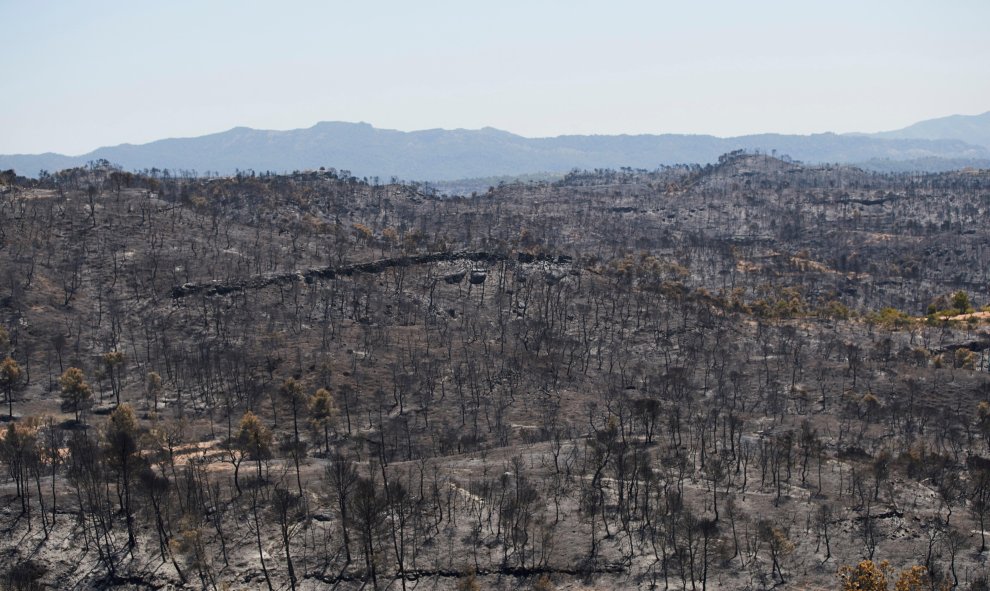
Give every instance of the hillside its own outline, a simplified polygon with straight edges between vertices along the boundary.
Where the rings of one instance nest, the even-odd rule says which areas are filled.
[[[990,512],[990,325],[978,310],[990,303],[987,214],[990,172],[883,175],[847,167],[806,165],[736,152],[703,166],[573,172],[554,182],[503,183],[474,197],[440,197],[418,185],[372,184],[333,171],[203,178],[172,174],[134,175],[103,167],[70,170],[38,181],[0,177],[0,387],[5,413],[0,441],[0,582],[14,588],[335,589],[436,589],[837,588],[836,569],[869,558],[890,560],[896,570],[923,565],[933,585],[980,589],[988,579],[984,523]]]
[[[807,136],[768,134],[723,138],[701,135],[565,136],[533,139],[490,128],[478,130],[432,130],[405,132],[375,128],[367,124],[323,122],[306,129],[269,131],[240,128],[195,138],[167,139],[140,145],[124,145],[102,148],[74,158],[55,154],[0,156],[0,169],[13,169],[21,174],[37,175],[40,170],[55,171],[104,159],[127,170],[164,169],[232,174],[238,170],[283,172],[331,167],[349,171],[356,176],[432,181],[542,173],[563,173],[575,169],[614,168],[628,167],[654,169],[661,165],[715,162],[720,154],[740,149],[785,154],[796,160],[811,162],[857,163],[872,160],[925,162],[932,158],[936,164],[944,159],[989,159],[990,149],[951,139],[887,139],[826,133]]]
[[[962,115],[956,115],[919,122],[899,130],[871,134],[871,137],[890,139],[949,139],[961,141],[972,145],[990,148],[990,111],[979,115],[968,116]]]

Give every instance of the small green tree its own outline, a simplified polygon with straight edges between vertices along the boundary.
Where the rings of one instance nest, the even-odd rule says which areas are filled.
[[[259,482],[262,477],[262,461],[271,457],[271,452],[273,437],[271,430],[263,424],[257,415],[250,411],[246,411],[240,422],[236,442],[237,447],[250,459],[254,460],[257,464],[257,471]]]
[[[325,445],[325,452],[329,455],[329,427],[336,420],[337,412],[331,392],[325,388],[320,388],[309,398],[309,410],[314,427],[323,432]]]
[[[0,390],[2,390],[8,404],[8,411],[9,417],[13,418],[12,407],[14,393],[20,384],[22,378],[23,372],[15,360],[8,356],[0,363]]]
[[[968,295],[964,290],[959,290],[952,295],[951,300],[952,307],[960,314],[964,314],[972,311],[970,300]]]
[[[162,378],[157,372],[151,371],[146,375],[146,391],[148,396],[151,400],[153,411],[157,412],[158,402],[160,396],[162,392]]]
[[[68,410],[74,412],[76,421],[80,420],[80,412],[88,408],[92,405],[92,388],[86,383],[84,374],[82,370],[74,367],[70,367],[60,376],[59,381],[61,388],[62,405],[64,410]]]
[[[974,369],[977,356],[969,349],[965,347],[956,348],[953,358],[953,366],[957,368],[962,368],[971,370]]]

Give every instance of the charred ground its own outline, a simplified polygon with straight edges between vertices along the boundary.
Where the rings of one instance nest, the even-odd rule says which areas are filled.
[[[979,306],[988,303],[990,172],[964,171],[932,175],[883,175],[842,167],[813,167],[737,152],[712,166],[572,173],[557,183],[504,184],[473,196],[445,197],[418,185],[372,183],[332,171],[203,179],[154,171],[136,175],[97,165],[31,181],[4,176],[0,197],[0,345],[20,371],[2,392],[13,399],[3,441],[2,563],[11,585],[275,588],[488,586],[764,588],[778,584],[835,587],[837,567],[866,557],[927,566],[935,584],[986,585],[983,515],[990,509],[990,336]],[[71,367],[82,370],[83,385],[62,378]]]

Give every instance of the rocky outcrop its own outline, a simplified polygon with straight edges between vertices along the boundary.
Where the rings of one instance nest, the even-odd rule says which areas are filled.
[[[513,262],[513,258],[507,253],[476,251],[455,251],[430,253],[419,255],[381,259],[374,261],[334,267],[332,266],[289,273],[255,276],[236,282],[187,283],[173,288],[170,295],[174,300],[195,294],[214,295],[222,295],[245,290],[260,289],[273,285],[283,285],[298,281],[310,283],[316,280],[351,276],[359,274],[378,274],[390,268],[445,262],[454,262],[495,263],[504,261]],[[517,253],[516,260],[524,262],[545,262],[553,264],[566,264],[571,262],[571,257],[564,255],[557,256],[542,254]],[[475,269],[470,272],[469,282],[476,285],[484,282],[487,276],[486,270]],[[446,275],[443,279],[448,284],[460,283],[468,273],[463,271]]]
[[[487,271],[480,269],[475,269],[471,271],[469,280],[472,285],[477,285],[482,284],[486,281],[487,277]]]
[[[465,270],[455,273],[449,274],[444,277],[444,282],[451,285],[456,284],[460,284],[463,280],[466,274]]]

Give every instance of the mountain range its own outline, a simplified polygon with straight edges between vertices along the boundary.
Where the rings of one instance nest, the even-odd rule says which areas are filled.
[[[827,133],[807,135],[762,134],[723,138],[707,135],[568,135],[546,138],[528,138],[492,128],[443,130],[437,129],[408,132],[376,128],[367,123],[321,122],[309,128],[283,131],[258,130],[244,127],[198,137],[165,139],[139,145],[127,144],[101,148],[76,157],[52,153],[32,155],[0,155],[0,170],[13,169],[20,174],[35,176],[42,170],[52,172],[104,159],[129,171],[154,168],[227,174],[247,170],[280,172],[328,167],[349,171],[356,176],[434,181],[585,169],[630,167],[653,169],[660,165],[715,162],[720,154],[740,149],[785,155],[804,162],[849,163],[879,170],[941,170],[968,166],[990,168],[990,111],[981,115],[948,117],[923,121],[899,130],[870,134],[841,134]]]

